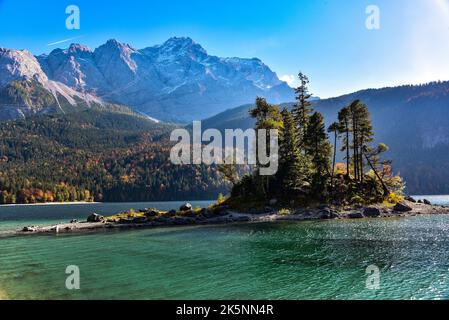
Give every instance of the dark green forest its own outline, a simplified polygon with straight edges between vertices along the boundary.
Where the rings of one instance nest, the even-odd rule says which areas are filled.
[[[222,178],[215,167],[186,165],[182,166],[172,165],[169,159],[171,144],[167,140],[174,127],[170,125],[159,124],[131,115],[91,110],[87,110],[64,115],[58,114],[33,117],[28,119],[0,123],[0,204],[23,203],[82,201],[106,201],[110,202],[201,199],[216,198],[220,192],[226,192],[229,186]]]
[[[353,205],[363,205],[384,202],[395,203],[401,198],[404,187],[401,177],[393,175],[392,162],[382,158],[388,147],[383,142],[375,145],[374,129],[368,107],[358,99],[343,107],[338,111],[337,121],[326,127],[323,115],[319,112],[314,110],[308,88],[309,78],[300,72],[299,77],[300,86],[296,89],[297,101],[291,110],[270,104],[264,98],[257,98],[254,108],[248,112],[255,121],[255,129],[278,130],[280,134],[279,142],[279,170],[275,176],[265,176],[260,173],[263,165],[258,165],[253,173],[248,174],[234,184],[231,197],[228,202],[232,205],[262,204],[262,206],[274,200],[293,206],[305,206],[322,203],[329,203],[340,206]],[[225,176],[232,182],[238,180],[231,177],[232,170],[227,169]],[[339,157],[344,158],[344,163],[336,163]]]

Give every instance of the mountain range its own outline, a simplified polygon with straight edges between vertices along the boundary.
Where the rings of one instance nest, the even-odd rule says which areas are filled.
[[[57,49],[46,55],[36,56],[25,50],[0,49],[0,120],[19,120],[10,125],[4,125],[3,138],[15,141],[6,143],[0,157],[8,160],[0,162],[0,171],[8,167],[13,172],[19,170],[10,145],[21,144],[15,150],[20,153],[20,161],[45,149],[50,158],[52,146],[67,129],[58,127],[61,122],[68,122],[67,127],[76,125],[75,132],[80,130],[79,144],[71,151],[74,156],[86,151],[85,147],[94,137],[101,138],[92,150],[101,150],[102,143],[111,147],[118,144],[105,133],[117,136],[133,136],[132,123],[146,132],[159,121],[182,123],[204,118],[202,128],[232,129],[237,128],[246,129],[254,126],[254,120],[249,117],[248,111],[252,106],[256,96],[264,96],[272,103],[288,102],[281,105],[290,108],[294,99],[292,89],[258,59],[222,58],[209,55],[201,46],[189,38],[171,38],[163,44],[138,50],[112,39],[93,51],[83,45],[73,44],[67,49]],[[418,194],[449,194],[449,97],[449,82],[435,82],[430,84],[364,90],[334,98],[313,101],[314,107],[323,114],[328,125],[335,120],[339,109],[358,99],[367,104],[372,115],[377,142],[384,142],[391,147],[387,156],[393,160],[395,170],[403,176],[407,184],[407,192]],[[58,116],[57,120],[37,120],[35,125],[20,134],[22,143],[12,136],[14,131],[27,124],[19,119],[46,114]],[[136,152],[137,144],[133,139],[126,138],[129,144],[129,150],[123,146],[125,152]],[[115,177],[116,172],[109,174],[115,179],[128,175],[133,176],[133,168],[122,168],[130,173]],[[109,154],[94,156],[117,160],[117,154]],[[162,139],[157,148],[166,151],[167,140]],[[222,188],[218,180],[214,176],[214,186]],[[103,168],[99,168],[94,175],[102,176]],[[87,118],[95,116],[95,126]],[[63,147],[73,148],[73,140]],[[77,121],[74,112],[80,114],[81,120]],[[123,192],[123,198],[134,196]],[[207,190],[206,185],[202,184],[200,190]],[[186,179],[184,191],[189,189]],[[168,135],[171,126],[163,132]],[[67,156],[67,162],[71,162],[72,156]],[[33,172],[40,172],[37,166]],[[139,183],[144,186],[144,178]],[[121,186],[121,179],[116,186]],[[114,200],[121,197],[110,197]]]
[[[93,103],[99,106],[116,105],[125,105],[135,111],[153,118],[168,122],[188,122],[209,117],[230,107],[252,102],[256,96],[262,96],[276,103],[291,101],[293,97],[293,90],[259,59],[223,58],[209,55],[203,47],[187,37],[174,37],[160,45],[139,49],[115,40],[110,40],[94,50],[80,44],[73,44],[67,49],[56,49],[49,53],[35,57],[27,51],[0,49],[0,89],[3,93],[0,98],[0,119],[11,119],[32,114],[64,109],[58,105],[60,96],[67,105],[75,106],[81,102],[88,105]],[[17,99],[11,86],[20,86],[20,92],[27,92],[27,98]]]

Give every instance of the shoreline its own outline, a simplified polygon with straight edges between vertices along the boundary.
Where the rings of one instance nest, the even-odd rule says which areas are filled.
[[[123,217],[116,216],[107,218],[93,214],[95,221],[87,222],[74,221],[48,226],[29,226],[22,229],[10,232],[9,235],[59,234],[94,232],[103,232],[109,230],[118,230],[145,229],[161,227],[228,224],[243,223],[277,222],[286,221],[296,222],[309,221],[344,220],[388,218],[395,218],[422,215],[449,215],[449,207],[403,201],[394,207],[389,207],[381,205],[340,210],[324,206],[314,209],[299,208],[288,214],[281,210],[272,210],[262,213],[244,213],[234,211],[225,206],[218,206],[216,213],[206,208],[197,213],[190,211],[160,215],[161,212],[151,209],[141,210],[138,215]]]
[[[102,204],[102,202],[92,202],[80,201],[78,202],[50,202],[42,203],[22,204],[6,204],[0,205],[0,209],[2,207],[10,207],[29,206],[49,206],[68,205],[77,205],[96,204]]]

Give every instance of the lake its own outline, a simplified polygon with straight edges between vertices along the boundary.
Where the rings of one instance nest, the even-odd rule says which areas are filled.
[[[165,228],[124,231],[112,231],[93,234],[73,235],[45,235],[10,237],[0,237],[0,294],[13,299],[449,299],[449,216],[437,215],[392,219],[357,220],[290,223],[270,223]],[[0,207],[0,231],[32,224],[50,224],[74,218],[83,219],[92,212],[108,215],[132,208],[155,207],[165,209],[177,208],[181,203],[163,203],[93,204],[81,205]],[[80,268],[80,290],[69,291],[66,287],[66,268],[69,264]],[[366,287],[368,266],[377,266],[380,271],[380,287],[376,291]],[[449,196],[436,198],[442,204],[449,204]],[[195,206],[204,206],[211,202],[191,202]],[[425,197],[435,202],[433,197]]]

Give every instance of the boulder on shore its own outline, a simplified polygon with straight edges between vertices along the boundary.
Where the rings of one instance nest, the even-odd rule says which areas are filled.
[[[360,219],[364,218],[364,215],[362,213],[358,212],[353,212],[348,214],[348,218],[353,219]]]
[[[192,218],[196,218],[198,216],[191,210],[183,212],[183,216],[186,217]]]
[[[318,214],[321,220],[322,219],[331,219],[332,217],[332,213],[329,207],[325,206],[320,206]]]
[[[132,223],[137,224],[145,223],[149,221],[148,220],[146,217],[136,217],[132,219]]]
[[[423,203],[426,205],[432,205],[432,204],[429,200],[425,199],[424,198]]]
[[[35,232],[39,229],[38,228],[37,226],[26,226],[28,227],[24,227],[22,231],[25,232]]]
[[[176,216],[177,212],[176,210],[171,210],[164,216],[170,217],[172,217]]]
[[[406,204],[402,202],[398,202],[394,207],[393,210],[397,212],[409,212],[413,210],[411,207]]]
[[[98,214],[94,213],[93,213],[87,218],[87,222],[91,222],[93,223],[100,222],[104,221],[104,217]]]
[[[144,215],[147,217],[156,217],[159,213],[158,211],[154,210],[149,210],[145,211]]]
[[[414,198],[410,196],[406,196],[404,199],[408,201],[413,203],[417,203],[416,199],[414,199]]]
[[[381,210],[379,208],[373,207],[367,207],[369,208],[365,208],[364,211],[363,215],[367,217],[379,217],[381,214]]]
[[[184,212],[187,211],[191,211],[193,207],[192,206],[190,203],[186,203],[180,207],[180,211]]]

